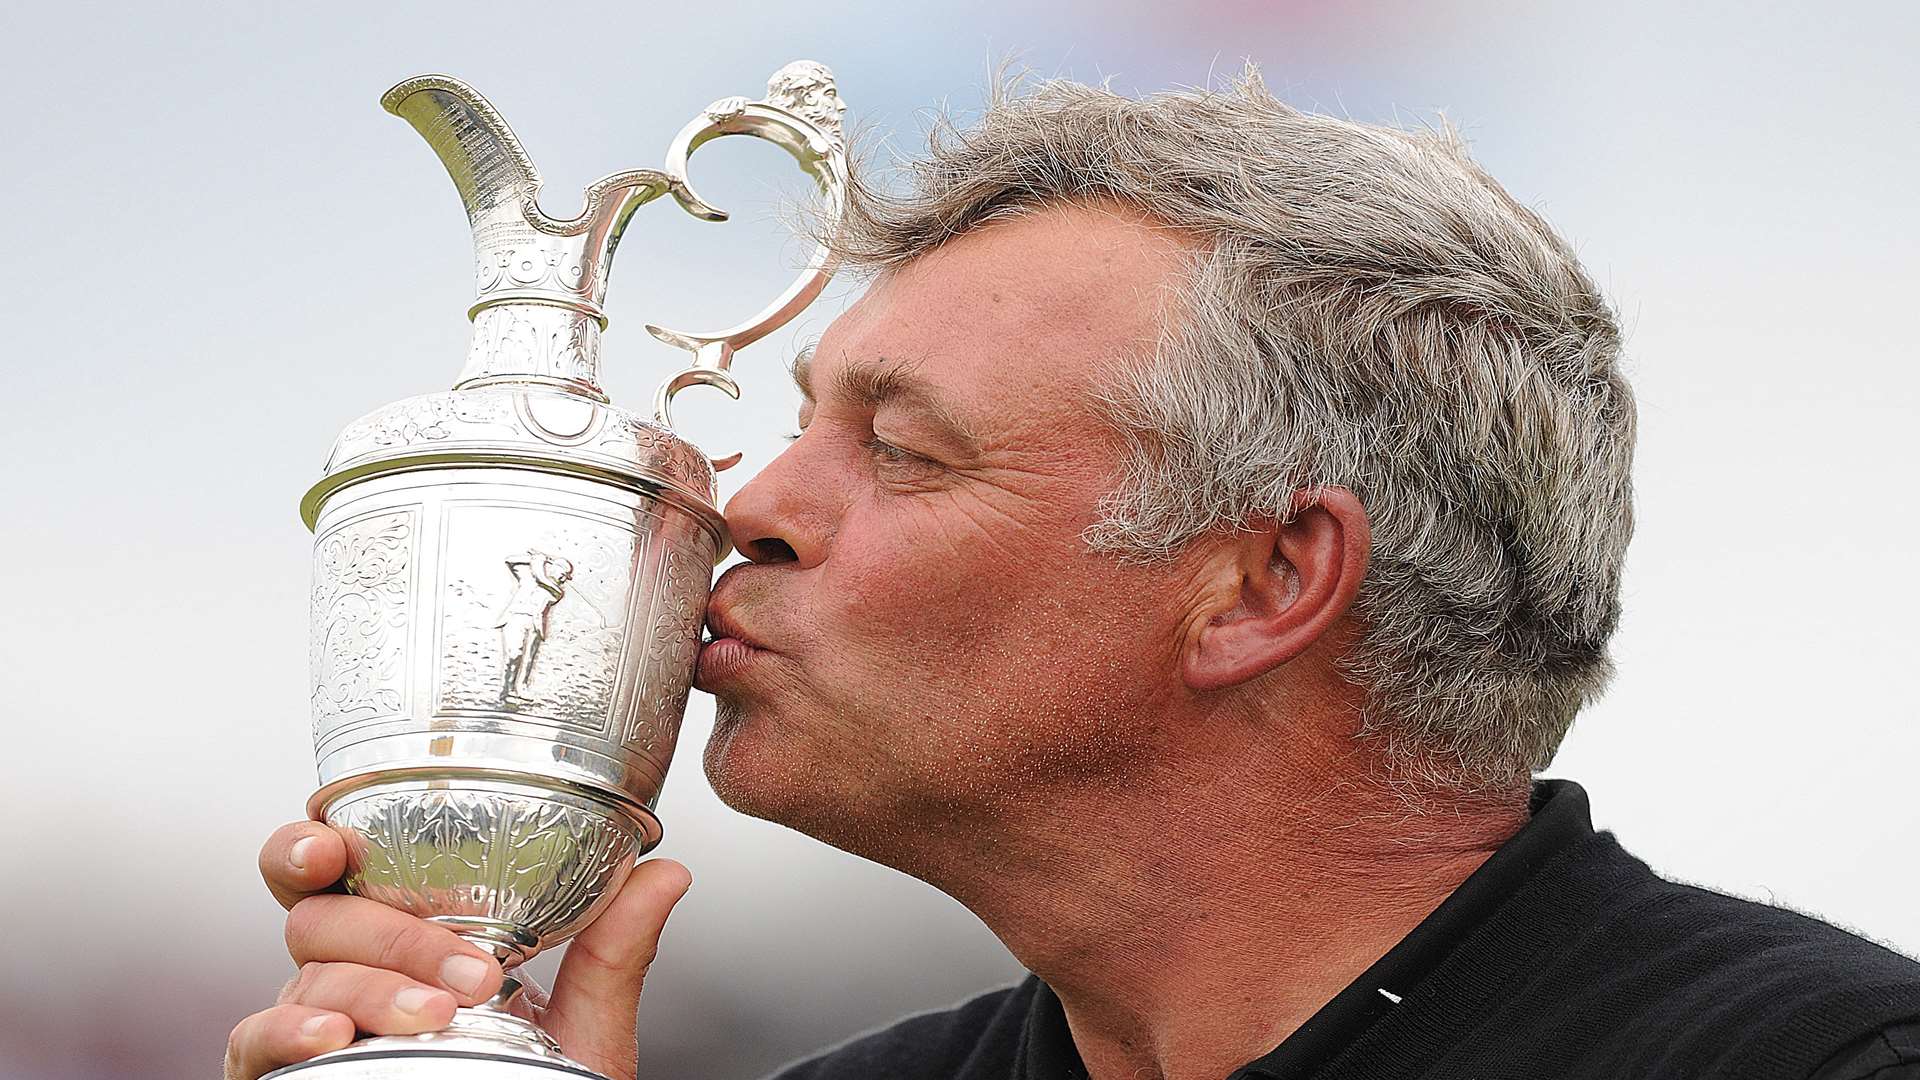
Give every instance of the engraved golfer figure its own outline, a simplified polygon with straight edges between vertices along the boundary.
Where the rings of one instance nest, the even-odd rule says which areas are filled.
[[[495,627],[501,630],[503,666],[502,702],[516,692],[525,694],[532,681],[533,668],[539,647],[546,635],[550,610],[565,596],[565,587],[574,572],[572,562],[536,551],[529,552],[506,559],[506,565],[515,578],[514,589],[496,619]]]

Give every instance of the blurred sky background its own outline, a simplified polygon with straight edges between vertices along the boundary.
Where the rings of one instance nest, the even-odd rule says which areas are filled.
[[[308,543],[294,510],[340,427],[383,402],[448,386],[464,358],[470,278],[467,230],[452,186],[422,140],[376,101],[401,76],[445,70],[481,88],[513,123],[547,178],[547,209],[567,217],[584,182],[610,170],[658,163],[673,132],[714,97],[760,94],[767,74],[796,56],[830,63],[869,147],[918,148],[927,106],[975,107],[994,59],[1018,51],[1033,68],[1141,92],[1230,74],[1249,56],[1292,103],[1365,121],[1417,123],[1444,109],[1491,172],[1566,234],[1621,311],[1642,417],[1637,506],[1614,690],[1578,724],[1554,771],[1587,784],[1598,820],[1667,875],[1810,910],[1911,953],[1920,950],[1913,666],[1920,648],[1913,443],[1920,398],[1914,351],[1917,8],[1910,4],[1386,2],[1235,3],[399,4],[10,4],[0,11],[0,192],[11,221],[0,277],[4,529],[0,529],[1,622],[0,865],[0,1077],[34,1079],[215,1076],[227,1030],[289,976],[278,909],[256,879],[255,850],[271,828],[298,815],[313,781],[306,699]],[[640,1017],[644,1076],[742,1079],[851,1033],[1012,980],[1018,969],[970,914],[922,884],[720,807],[698,768],[712,703],[697,693],[662,805],[666,853],[691,865],[697,884],[673,918]],[[630,229],[612,280],[606,359],[615,400],[641,405],[673,357],[640,324],[709,324],[759,306],[805,253],[781,231],[777,203],[804,190],[789,159],[768,145],[734,138],[701,152],[693,176],[737,221],[705,225],[657,202]],[[781,366],[849,300],[844,284],[787,331],[741,354],[742,404],[695,392],[680,399],[695,438],[747,451],[728,493],[777,452],[795,406]]]

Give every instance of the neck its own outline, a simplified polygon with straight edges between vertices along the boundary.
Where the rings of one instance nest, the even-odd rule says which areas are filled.
[[[1243,745],[1182,760],[1184,767],[1113,786],[1054,794],[1039,811],[1001,819],[1014,835],[995,830],[995,858],[948,865],[935,883],[967,904],[1063,1002],[1073,1039],[1093,1080],[1222,1076],[1272,1049],[1410,932],[1526,821],[1526,791],[1495,798],[1410,800],[1403,788],[1355,779],[1382,771],[1343,736],[1328,752],[1279,763]]]

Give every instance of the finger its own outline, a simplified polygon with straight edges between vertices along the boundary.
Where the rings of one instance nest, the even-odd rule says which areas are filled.
[[[259,869],[270,890],[283,907],[290,908],[306,896],[327,890],[340,880],[346,869],[346,846],[337,832],[322,823],[305,821],[283,826],[272,834],[262,848],[259,857]]]
[[[545,1027],[544,1017],[550,1002],[550,994],[522,968],[514,972],[514,977],[520,984],[520,991],[513,995],[506,1006],[509,1012]]]
[[[634,1076],[636,1011],[645,975],[657,952],[659,939],[669,913],[691,885],[691,874],[681,863],[659,858],[637,865],[605,912],[571,943],[557,974],[543,1023],[571,1057],[612,1078]]]
[[[368,899],[340,894],[321,894],[307,897],[294,906],[287,920],[285,934],[289,952],[297,964],[316,962],[347,962],[397,972],[423,984],[438,986],[454,993],[462,1004],[473,1005],[490,998],[499,988],[503,974],[497,962],[485,951],[466,941],[447,928]]]
[[[304,1005],[280,1005],[246,1017],[234,1028],[228,1042],[225,1073],[226,1080],[252,1080],[271,1071],[348,1045],[356,1035],[354,1023],[347,1015]]]
[[[444,1028],[452,1019],[456,1006],[454,995],[437,987],[425,985],[399,973],[352,963],[314,963],[303,965],[300,975],[282,992],[280,1005],[301,1005],[347,1015],[359,1030],[378,1035],[412,1034]]]

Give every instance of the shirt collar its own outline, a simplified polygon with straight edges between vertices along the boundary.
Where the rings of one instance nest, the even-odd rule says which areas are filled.
[[[1534,784],[1530,819],[1409,934],[1270,1053],[1249,1064],[1233,1076],[1285,1080],[1310,1077],[1396,1004],[1541,868],[1593,833],[1587,795],[1577,783],[1565,780],[1546,780]]]
[[[1403,940],[1318,1011],[1276,1049],[1235,1072],[1229,1080],[1296,1080],[1312,1076],[1390,1010],[1468,935],[1540,869],[1593,833],[1588,798],[1580,785],[1568,780],[1543,780],[1533,786],[1530,819]],[[1013,1074],[1028,1080],[1082,1080],[1087,1074],[1071,1039],[1061,1002],[1049,987],[1037,980]]]

